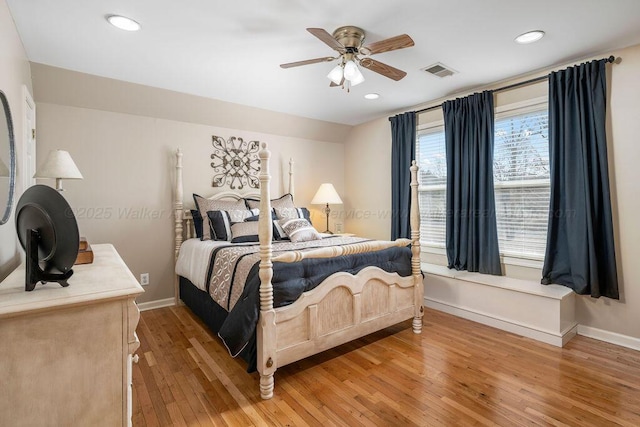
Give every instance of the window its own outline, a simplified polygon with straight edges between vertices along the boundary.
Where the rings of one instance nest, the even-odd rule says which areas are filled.
[[[548,136],[548,114],[546,108],[542,110],[496,117],[495,122],[494,151],[493,167],[497,225],[500,253],[505,256],[543,260],[545,251],[550,192],[550,182]]]
[[[494,181],[498,235],[500,251],[502,256],[540,260],[544,259],[550,190],[548,139],[548,116],[546,103],[496,113],[494,145]],[[445,192],[446,186],[446,164],[444,126],[440,123],[418,130],[416,153],[420,168],[419,179],[419,191],[421,211],[421,240],[423,245],[436,248],[445,248],[446,206]]]
[[[433,247],[445,248],[446,208],[446,161],[444,127],[441,125],[436,127],[417,132],[417,140],[416,155],[419,167],[419,197],[421,221],[420,231],[422,244]]]

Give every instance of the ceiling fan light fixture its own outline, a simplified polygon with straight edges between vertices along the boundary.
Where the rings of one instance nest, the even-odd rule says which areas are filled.
[[[541,39],[545,34],[545,32],[540,30],[534,30],[522,34],[520,35],[515,38],[515,42],[519,43],[520,44],[527,44],[535,42]]]
[[[354,60],[349,60],[345,62],[344,69],[344,76],[345,80],[349,81],[350,86],[355,86],[365,81],[364,77]]]
[[[375,93],[370,93],[365,95],[364,94],[364,98],[370,100],[374,100],[379,98],[380,96],[379,94]]]
[[[342,82],[344,74],[343,73],[343,68],[341,64],[339,64],[331,70],[327,76],[334,84],[338,85]]]
[[[352,76],[350,80],[350,84],[351,86],[355,86],[365,81],[365,79],[359,68],[356,67],[356,71],[354,75]]]
[[[120,29],[127,31],[136,31],[140,30],[141,26],[138,22],[134,21],[133,19],[118,15],[108,15],[106,18],[109,23],[114,26]]]
[[[352,60],[347,60],[344,66],[344,75],[345,79],[350,80],[352,80],[356,75],[359,71],[357,66],[355,62]]]

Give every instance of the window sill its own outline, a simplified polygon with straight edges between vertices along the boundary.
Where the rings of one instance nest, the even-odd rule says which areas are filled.
[[[541,270],[543,266],[543,261],[539,260],[520,258],[508,256],[504,256],[500,255],[500,263],[509,266],[514,266],[525,267],[534,269]],[[446,251],[444,248],[429,246],[421,245],[421,251],[431,254],[446,256]]]
[[[422,263],[421,267],[424,273],[475,283],[505,289],[516,292],[529,294],[554,299],[561,300],[572,294],[572,290],[566,287],[557,285],[542,285],[538,282],[530,280],[525,280],[502,276],[496,276],[474,272],[460,271],[443,266],[426,263]]]

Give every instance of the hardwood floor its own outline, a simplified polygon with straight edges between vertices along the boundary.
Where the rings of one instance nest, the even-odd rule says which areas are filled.
[[[172,307],[143,312],[137,331],[141,342],[140,359],[133,372],[133,426],[140,426],[263,426],[267,425],[316,426],[346,425],[351,426],[409,425],[434,426],[498,425],[503,426],[529,425],[580,426],[640,426],[640,352],[578,336],[561,349],[436,311],[426,310],[422,335],[414,335],[409,321],[299,362],[280,368],[275,374],[275,398],[265,401],[260,399],[257,374],[247,374],[243,363],[230,357],[221,342],[185,307]]]

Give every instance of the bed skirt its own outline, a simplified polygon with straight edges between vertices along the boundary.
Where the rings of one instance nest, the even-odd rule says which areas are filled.
[[[179,276],[180,298],[190,309],[193,313],[197,315],[216,336],[217,336],[221,326],[229,313],[221,307],[211,298],[207,292],[199,289],[186,278]],[[255,332],[246,347],[240,352],[239,356],[247,362],[247,372],[255,372],[257,359]]]

